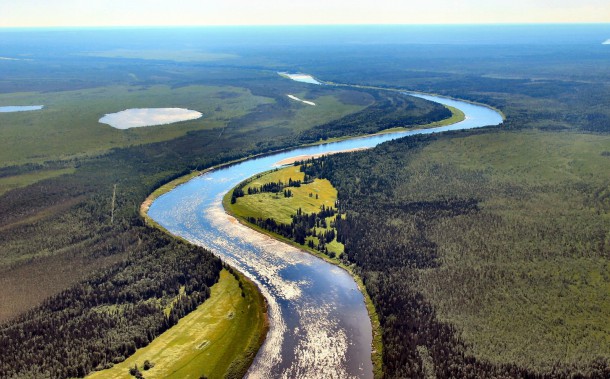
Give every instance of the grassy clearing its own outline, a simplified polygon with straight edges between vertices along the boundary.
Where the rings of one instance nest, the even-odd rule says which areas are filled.
[[[203,375],[212,378],[222,378],[229,374],[239,378],[249,366],[265,336],[267,328],[266,319],[266,305],[263,297],[258,292],[255,285],[240,275],[239,282],[229,271],[223,270],[219,282],[212,287],[211,297],[194,311],[180,320],[178,324],[157,338],[148,346],[139,350],[125,361],[109,369],[90,374],[87,378],[133,378],[129,373],[129,368],[138,366],[146,378],[198,378]],[[153,368],[145,371],[142,369],[145,359],[155,364]],[[243,289],[243,297],[240,282]]]
[[[3,142],[3,148],[0,152],[0,162],[5,165],[65,158],[81,154],[99,153],[110,148],[168,140],[178,137],[192,130],[224,127],[229,119],[243,116],[258,105],[273,102],[271,99],[253,95],[246,89],[234,87],[192,86],[173,89],[168,86],[159,86],[150,87],[122,86],[103,87],[92,89],[51,93],[16,93],[0,95],[0,104],[44,104],[45,108],[41,111],[0,114],[0,138]],[[203,118],[167,125],[131,129],[122,131],[97,122],[104,114],[117,112],[129,108],[146,108],[148,107],[176,107],[192,109],[203,113]]]
[[[271,218],[283,223],[291,223],[292,217],[300,207],[304,213],[318,212],[321,206],[334,207],[337,197],[337,193],[328,180],[315,180],[314,182],[297,187],[290,187],[293,196],[287,198],[281,193],[276,194],[270,193],[261,193],[240,198],[237,203],[232,206],[231,211],[240,217]],[[294,180],[303,180],[304,174],[300,172],[298,166],[291,166],[269,172],[262,176],[254,179],[243,189],[247,192],[248,187],[257,187],[267,183],[280,181],[287,183],[290,177]]]
[[[327,245],[328,250],[335,253],[334,259],[313,248],[298,244],[294,241],[263,229],[254,224],[247,222],[247,217],[273,218],[277,221],[291,223],[291,217],[300,208],[306,213],[317,212],[322,205],[334,207],[337,196],[337,191],[328,180],[315,179],[312,183],[303,185],[297,188],[291,187],[294,197],[286,198],[281,195],[262,193],[240,197],[235,204],[231,204],[232,189],[223,197],[223,205],[226,211],[236,217],[244,224],[260,232],[268,235],[306,251],[328,262],[336,265],[348,271],[357,284],[365,299],[365,304],[371,320],[373,332],[372,357],[375,378],[383,378],[382,362],[383,350],[381,329],[378,315],[362,280],[354,271],[354,266],[345,265],[340,259],[345,247],[335,239]],[[279,181],[288,182],[288,179],[302,180],[304,176],[297,166],[289,166],[284,168],[270,171],[250,178],[243,190],[247,193],[248,187],[257,187],[263,184]],[[308,237],[313,238],[316,243],[317,237]],[[314,197],[318,193],[318,200]],[[309,196],[310,192],[313,196]]]
[[[0,178],[0,195],[1,195],[11,190],[28,186],[42,180],[48,179],[75,172],[75,168],[64,168],[66,169],[40,171],[7,177]]]
[[[290,131],[299,132],[305,131],[311,128],[343,117],[362,110],[373,103],[373,100],[359,105],[353,104],[342,98],[346,97],[344,90],[332,90],[326,89],[320,92],[311,93],[301,92],[291,92],[288,88],[283,92],[271,94],[280,97],[275,107],[269,107],[253,112],[231,124],[230,126],[245,131],[258,131],[266,129],[273,129],[286,132]],[[307,105],[290,99],[285,95],[290,94],[303,97],[315,102],[316,106]]]

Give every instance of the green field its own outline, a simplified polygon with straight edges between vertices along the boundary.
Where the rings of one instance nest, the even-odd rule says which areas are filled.
[[[334,208],[337,197],[337,191],[327,179],[315,179],[313,182],[296,187],[290,187],[292,197],[286,197],[281,193],[259,193],[239,198],[234,205],[225,200],[225,205],[229,212],[246,221],[250,217],[266,219],[271,218],[281,223],[290,224],[292,220],[292,216],[296,214],[299,208],[305,213],[318,213],[322,206]],[[271,171],[262,175],[258,175],[250,179],[244,189],[245,193],[250,187],[255,188],[267,183],[282,181],[284,183],[288,183],[289,179],[303,181],[304,174],[299,171],[300,166],[289,166],[284,168]],[[343,252],[343,245],[335,239],[325,246],[339,258]],[[315,246],[318,246],[318,238],[314,236],[309,236],[306,241],[312,240]],[[328,225],[325,229],[320,227],[314,228],[319,232],[333,229]],[[325,221],[330,224],[331,216]]]
[[[75,169],[73,168],[63,168],[65,169],[49,170],[45,170],[7,177],[0,178],[0,195],[11,190],[28,186],[41,180],[53,178],[68,174],[74,173]]]
[[[327,93],[314,99],[316,107],[308,106],[292,101],[286,101],[287,113],[269,110],[263,117],[245,117],[259,106],[276,103],[273,98],[253,95],[248,89],[228,86],[219,87],[195,85],[180,88],[158,85],[154,86],[118,86],[54,93],[34,93],[0,94],[0,105],[21,104],[44,104],[45,108],[39,111],[0,114],[0,138],[3,142],[3,148],[0,152],[0,166],[73,158],[99,153],[114,148],[170,140],[194,130],[219,128],[219,131],[228,126],[231,120],[244,119],[238,126],[243,132],[272,126],[293,130],[302,130],[346,115],[362,109],[363,105],[345,104],[336,97]],[[198,111],[203,114],[202,118],[166,125],[119,130],[98,122],[103,115],[131,108],[152,108],[157,107],[179,107]]]
[[[136,365],[146,378],[192,378],[197,379],[204,375],[209,378],[240,377],[249,366],[266,334],[266,305],[263,297],[258,292],[255,285],[241,276],[239,281],[228,271],[222,270],[219,282],[212,287],[211,297],[195,310],[180,320],[178,324],[158,337],[147,347],[139,349],[126,360],[109,369],[90,374],[87,378],[132,378],[128,370]],[[143,367],[146,360],[155,365],[146,372]],[[240,287],[240,281],[243,288],[243,297]]]
[[[396,377],[415,376],[421,364],[443,376],[520,377],[529,374],[547,374],[562,377],[600,373],[610,356],[610,326],[607,315],[610,310],[610,150],[610,139],[607,135],[565,132],[480,130],[399,139],[365,151],[319,158],[308,166],[307,175],[323,175],[337,188],[346,217],[340,228],[349,232],[339,236],[345,243],[345,256],[355,264],[379,313],[383,332],[386,370]],[[417,341],[417,345],[404,344],[404,340]]]
[[[359,104],[347,103],[341,99],[341,92],[334,95],[326,95],[320,96],[307,92],[299,92],[295,93],[289,93],[303,99],[310,100],[315,102],[315,106],[306,105],[290,99],[290,105],[298,110],[290,120],[284,120],[285,125],[292,129],[299,131],[305,130],[317,125],[322,124],[330,120],[339,118],[363,109],[367,105],[372,104],[372,100],[366,99],[364,103]]]
[[[204,86],[197,85],[173,89],[164,85],[155,86],[113,86],[82,90],[51,93],[16,93],[0,95],[0,104],[42,104],[46,107],[39,111],[0,114],[0,138],[3,142],[3,148],[0,152],[0,160],[3,166],[31,162],[42,162],[46,160],[66,159],[85,154],[96,154],[114,147],[120,147],[174,139],[192,130],[223,127],[230,118],[244,116],[258,105],[273,102],[272,99],[253,95],[244,88]],[[203,114],[203,118],[169,125],[119,130],[97,121],[106,114],[116,112],[131,108],[147,108],[151,107],[181,107],[199,111]]]
[[[269,217],[284,223],[290,223],[292,215],[296,214],[298,208],[301,208],[304,213],[318,212],[321,206],[334,207],[337,197],[337,193],[328,180],[316,180],[309,184],[305,184],[300,187],[290,187],[294,196],[286,198],[283,194],[261,193],[253,195],[248,195],[241,198],[231,207],[231,211],[242,218],[253,217]],[[299,171],[299,166],[290,166],[268,172],[259,177],[254,177],[244,188],[245,192],[251,187],[257,187],[266,183],[281,181],[288,184],[289,179],[303,181],[304,174]]]

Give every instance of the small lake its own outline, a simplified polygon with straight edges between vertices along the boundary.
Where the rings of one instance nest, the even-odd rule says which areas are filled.
[[[253,280],[267,299],[270,330],[248,373],[248,378],[373,378],[371,357],[372,329],[363,297],[351,276],[341,269],[301,250],[254,231],[225,213],[221,202],[224,194],[245,179],[274,167],[278,162],[302,155],[306,156],[362,148],[370,148],[387,141],[404,136],[473,128],[500,124],[503,120],[499,113],[487,107],[445,98],[419,94],[410,94],[463,110],[466,117],[464,121],[443,127],[384,134],[301,148],[249,160],[208,172],[193,179],[156,199],[149,208],[149,216],[172,233],[208,249]]]
[[[169,124],[177,122],[198,119],[203,115],[197,111],[180,108],[134,108],[111,114],[107,114],[98,121],[101,123],[107,124],[117,129],[125,129]]]
[[[36,105],[34,106],[0,106],[0,113],[22,112],[41,110],[45,107],[42,105]]]
[[[293,74],[285,72],[278,72],[279,75],[298,82],[321,85],[322,83],[314,78],[313,76],[307,74],[295,73]]]

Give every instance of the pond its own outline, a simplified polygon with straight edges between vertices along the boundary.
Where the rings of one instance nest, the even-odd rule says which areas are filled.
[[[282,72],[278,72],[279,75],[286,78],[296,81],[305,83],[321,85],[322,83],[314,78],[313,76],[306,74],[298,73],[290,74],[292,73]]]
[[[44,105],[35,105],[33,106],[0,106],[0,113],[25,112],[30,111],[40,110],[43,109]]]
[[[177,122],[198,119],[203,115],[197,111],[180,108],[134,108],[111,114],[107,114],[98,121],[101,123],[107,124],[117,129],[125,129],[169,124]]]

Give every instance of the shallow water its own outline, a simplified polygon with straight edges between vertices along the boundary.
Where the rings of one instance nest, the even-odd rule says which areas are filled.
[[[98,121],[107,124],[117,129],[125,129],[150,126],[171,124],[176,122],[197,119],[203,116],[201,113],[196,111],[179,108],[134,108],[111,114],[107,114]]]
[[[315,106],[316,104],[313,102],[301,99],[293,95],[288,95],[286,96],[293,100],[309,105]]]
[[[279,74],[288,78],[292,80],[305,83],[321,85],[322,83],[314,78],[313,76],[306,74],[292,74],[284,72],[279,73]]]
[[[23,112],[39,110],[43,109],[44,105],[36,105],[34,106],[0,106],[0,113]]]
[[[249,160],[199,176],[156,199],[149,209],[148,215],[172,233],[209,249],[257,283],[269,303],[270,331],[247,376],[251,378],[269,377],[276,378],[372,378],[371,346],[372,330],[362,295],[348,273],[337,267],[300,250],[254,231],[242,225],[225,213],[221,203],[223,195],[240,182],[258,173],[271,169],[275,163],[294,156],[318,154],[326,152],[371,147],[383,142],[408,135],[433,133],[442,131],[474,128],[502,123],[502,115],[489,108],[455,100],[426,95],[413,95],[462,109],[467,119],[451,126],[372,136],[298,149]]]

